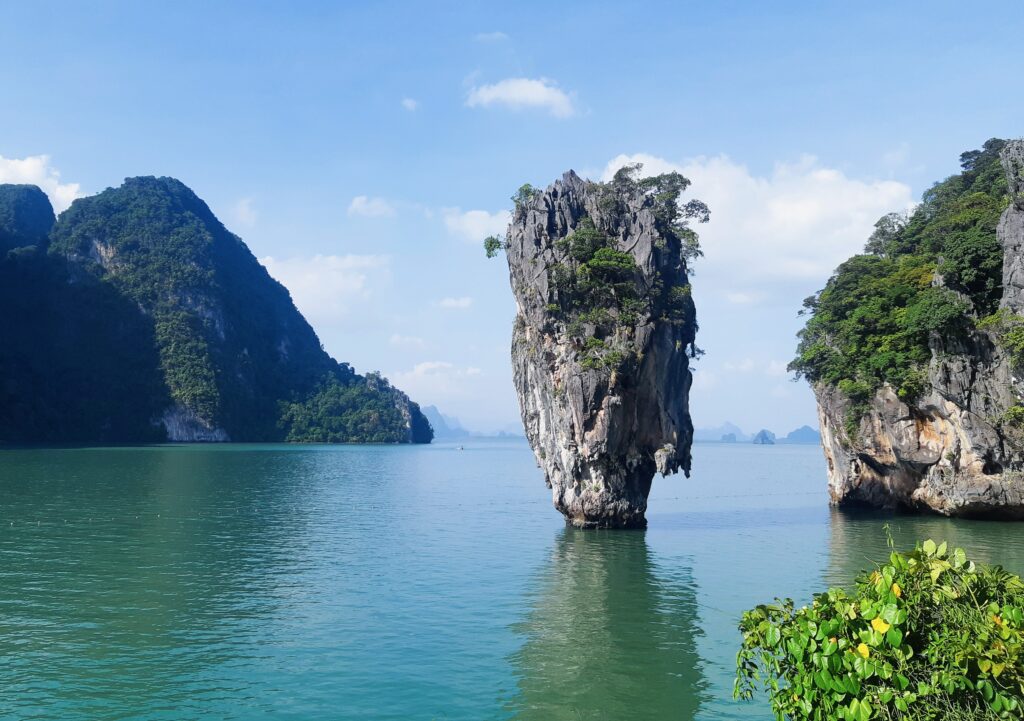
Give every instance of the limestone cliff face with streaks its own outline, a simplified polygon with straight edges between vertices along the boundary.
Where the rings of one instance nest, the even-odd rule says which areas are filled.
[[[910,403],[902,401],[888,385],[878,390],[852,434],[847,426],[851,402],[837,388],[823,384],[815,385],[824,451],[828,466],[830,496],[834,504],[925,510],[951,516],[1007,518],[1024,518],[1024,439],[1020,428],[1007,421],[1007,412],[1020,406],[1024,394],[1023,373],[994,330],[973,329],[962,339],[933,334],[930,343],[932,358],[927,370],[927,392]],[[1009,142],[1000,153],[1012,200],[1000,219],[997,234],[1003,250],[1003,292],[1000,307],[1013,316],[1024,315],[1024,141]]]
[[[512,350],[513,371],[526,433],[552,492],[553,504],[573,526],[584,527],[644,527],[648,493],[655,473],[690,472],[693,429],[689,412],[690,360],[697,328],[686,263],[696,253],[696,236],[686,227],[686,218],[707,219],[707,208],[696,201],[678,209],[675,198],[689,183],[680,177],[640,180],[622,172],[609,184],[585,181],[570,171],[543,191],[521,191],[506,241],[510,280],[517,304]],[[666,205],[665,187],[673,197]]]

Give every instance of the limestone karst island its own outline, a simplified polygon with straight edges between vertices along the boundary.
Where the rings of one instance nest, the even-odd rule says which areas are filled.
[[[1012,91],[1024,21],[1016,3],[579,3],[238,3],[0,2],[0,411],[0,719],[468,721],[1024,721],[1024,98]]]

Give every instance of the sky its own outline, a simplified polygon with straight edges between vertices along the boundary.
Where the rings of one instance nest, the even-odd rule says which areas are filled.
[[[189,185],[289,290],[331,354],[363,371],[380,370],[421,404],[434,404],[473,431],[519,429],[519,413],[511,379],[509,344],[515,308],[503,259],[485,259],[481,239],[506,227],[511,194],[524,182],[544,187],[570,168],[597,181],[626,162],[643,161],[648,172],[677,169],[693,181],[689,195],[710,205],[712,221],[699,228],[705,257],[696,262],[692,280],[700,327],[690,410],[698,428],[732,421],[750,432],[765,427],[780,432],[816,422],[813,394],[784,370],[794,351],[801,301],[822,286],[837,263],[859,251],[879,215],[911,207],[930,184],[957,171],[959,154],[991,138],[1024,136],[1024,96],[1014,84],[1024,23],[1019,0],[962,2],[587,2],[365,2],[0,2],[0,182],[34,182],[48,192],[57,209],[137,175],[170,175]]]

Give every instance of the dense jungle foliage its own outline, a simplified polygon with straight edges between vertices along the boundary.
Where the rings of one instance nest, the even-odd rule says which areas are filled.
[[[744,639],[737,660],[736,697],[750,699],[761,686],[767,691],[777,719],[796,719],[866,721],[873,719],[902,719],[908,721],[976,721],[1023,718],[1024,696],[1024,581],[999,567],[979,565],[969,561],[964,551],[928,540],[909,553],[892,552],[887,563],[856,579],[853,591],[834,589],[815,595],[810,604],[797,609],[790,598],[745,612],[739,626]]]
[[[1007,183],[998,157],[1005,140],[991,139],[980,149],[961,154],[962,171],[936,184],[923,194],[922,202],[909,214],[892,213],[879,219],[863,253],[842,263],[821,291],[803,302],[810,317],[800,334],[797,355],[788,368],[809,380],[837,386],[853,400],[855,415],[882,384],[889,383],[903,399],[912,400],[924,391],[926,365],[931,357],[929,338],[933,332],[950,336],[962,333],[996,312],[1001,293],[1002,251],[996,238],[996,223],[1008,204]]]
[[[62,214],[48,237],[49,249],[12,250],[0,268],[7,275],[0,310],[15,326],[14,339],[0,355],[0,370],[7,371],[10,407],[31,410],[40,396],[39,411],[29,417],[41,427],[19,433],[0,424],[0,439],[136,440],[160,434],[153,422],[174,402],[212,426],[224,428],[233,440],[323,440],[317,419],[331,424],[331,441],[358,442],[408,439],[410,422],[397,407],[406,407],[402,394],[385,383],[371,382],[328,356],[311,327],[295,308],[286,289],[272,278],[239,238],[228,232],[194,193],[175,179],[149,177],[128,179],[122,186],[76,202]],[[320,395],[325,385],[352,389],[331,406],[334,412],[363,420],[340,425],[323,413],[297,424],[294,407]],[[67,396],[80,398],[96,417],[89,420],[69,412],[45,413],[48,383]],[[415,404],[408,404],[415,441],[429,441],[431,435]],[[49,369],[72,363],[76,372],[57,379]],[[106,385],[106,373],[115,386],[122,378],[125,391]],[[11,186],[0,186],[0,211],[3,201]],[[378,412],[390,403],[395,413]]]

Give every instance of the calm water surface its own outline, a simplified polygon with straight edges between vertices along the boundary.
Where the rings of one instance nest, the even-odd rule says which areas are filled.
[[[780,595],[804,599],[824,585],[848,583],[860,568],[886,555],[882,525],[889,521],[899,542],[930,536],[965,546],[978,558],[1024,572],[1024,539],[1017,525],[838,514],[827,509],[823,459],[818,447],[705,444],[695,446],[694,478],[655,479],[647,532],[577,532],[563,528],[525,442],[478,442],[460,452],[450,445],[415,447],[190,446],[111,449],[10,449],[0,452],[0,719],[310,719],[771,719],[765,705],[731,701],[736,619],[744,608]]]

